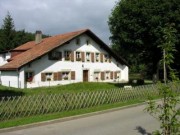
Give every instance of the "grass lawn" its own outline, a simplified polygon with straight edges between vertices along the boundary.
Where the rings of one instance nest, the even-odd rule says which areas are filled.
[[[5,128],[18,126],[23,125],[35,123],[45,121],[56,119],[68,117],[73,116],[89,113],[94,112],[110,109],[114,108],[121,107],[138,103],[140,103],[145,102],[142,100],[131,100],[127,102],[116,103],[112,104],[107,104],[93,107],[89,108],[75,110],[62,112],[58,113],[48,114],[33,116],[29,117],[19,118],[11,120],[4,121],[0,122],[0,129]]]
[[[129,85],[138,86],[135,84],[125,84],[113,83],[109,83],[91,82],[85,82],[83,83],[77,83],[65,85],[52,86],[48,87],[44,87],[34,88],[24,89],[10,88],[2,86],[0,86],[0,96],[16,96],[25,95],[42,94],[48,94],[59,93],[63,93],[67,92],[70,93],[86,91],[90,91],[105,90],[119,88],[123,87],[125,85]],[[145,84],[149,84],[151,83],[147,83]]]
[[[73,93],[87,91],[96,91],[107,90],[116,89],[124,86],[125,85],[131,85],[129,84],[125,84],[105,83],[91,83],[87,82],[89,83],[77,83],[66,85],[62,85],[50,87],[45,87],[30,89],[24,89],[10,88],[2,86],[0,86],[0,97],[2,96],[27,95],[48,94],[57,93]],[[64,111],[56,113],[45,114],[33,116],[17,118],[15,118],[11,120],[7,120],[0,122],[0,128],[4,128],[9,127],[22,125],[27,124],[44,121],[60,118],[77,115],[93,112],[98,111],[124,106],[137,103],[143,102],[147,99],[143,98],[133,98],[129,100],[124,100],[123,102],[111,103],[108,102],[108,104],[99,105],[92,107],[88,108],[71,110],[67,111]],[[109,97],[115,96],[116,98],[116,92],[115,95],[112,93],[111,92],[112,96]],[[125,92],[132,92],[129,90]],[[85,101],[84,99],[83,103]],[[153,97],[156,98],[158,97]],[[10,102],[12,101],[7,101]]]

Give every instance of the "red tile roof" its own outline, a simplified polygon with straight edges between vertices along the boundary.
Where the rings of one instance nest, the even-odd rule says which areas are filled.
[[[52,50],[64,44],[78,36],[84,33],[88,34],[89,35],[96,40],[101,43],[102,47],[103,47],[104,45],[105,49],[109,49],[106,51],[108,51],[112,52],[107,45],[106,45],[94,34],[89,30],[87,29],[83,29],[85,30],[81,30],[69,33],[63,34],[58,35],[42,39],[42,40],[39,44],[35,44],[35,42],[34,41],[28,42],[27,43],[20,46],[12,50],[28,50],[12,58],[10,62],[0,67],[0,70],[17,70],[23,66],[42,56],[46,54]],[[118,59],[123,63],[127,65],[127,63],[121,58]],[[114,56],[114,53],[113,54]]]
[[[22,45],[21,45],[16,48],[10,51],[16,51],[19,50],[17,51],[23,50],[27,50],[33,48],[35,44],[35,41],[31,41],[26,43]]]

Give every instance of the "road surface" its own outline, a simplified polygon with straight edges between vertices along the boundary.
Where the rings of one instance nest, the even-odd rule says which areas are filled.
[[[140,105],[140,106],[128,108],[112,112],[108,112],[108,113],[91,116],[68,121],[51,124],[42,126],[36,126],[36,127],[19,130],[8,132],[0,133],[0,135],[151,135],[152,131],[159,129],[159,123],[151,116],[147,113],[142,110],[147,106],[145,105]]]

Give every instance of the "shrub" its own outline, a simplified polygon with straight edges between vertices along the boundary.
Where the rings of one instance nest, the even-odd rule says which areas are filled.
[[[138,79],[137,82],[138,85],[143,85],[144,84],[144,80],[142,79]]]

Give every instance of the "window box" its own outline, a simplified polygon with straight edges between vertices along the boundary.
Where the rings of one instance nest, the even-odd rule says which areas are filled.
[[[81,58],[76,58],[76,61],[81,61]]]
[[[28,82],[32,82],[33,81],[34,73],[32,72],[26,72],[25,75],[25,81]]]
[[[70,57],[65,58],[66,61],[69,61],[70,59]]]
[[[27,82],[32,82],[33,78],[34,77],[31,77],[27,79]]]
[[[51,78],[47,78],[47,81],[51,81]]]
[[[64,77],[64,80],[68,80],[68,77]]]

